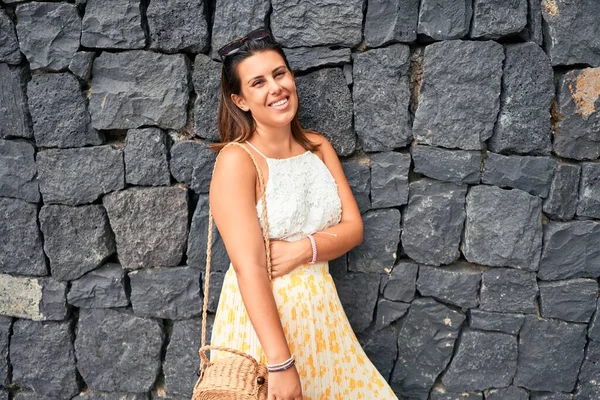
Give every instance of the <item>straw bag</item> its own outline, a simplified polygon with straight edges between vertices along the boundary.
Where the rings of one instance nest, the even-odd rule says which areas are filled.
[[[259,363],[251,356],[235,349],[206,345],[206,326],[209,286],[212,241],[213,219],[212,214],[209,209],[209,216],[205,281],[202,321],[202,330],[201,347],[199,351],[200,359],[199,378],[194,386],[192,400],[267,400],[268,378],[268,373],[266,365]],[[265,243],[268,274],[270,281],[272,277],[268,220],[265,193],[265,186],[263,177],[254,157],[250,151],[240,143],[233,142],[225,146],[236,145],[242,148],[251,158],[257,172],[262,204],[262,215],[264,223],[263,238]],[[222,358],[214,362],[210,362],[206,354],[206,350],[215,350],[229,352],[231,356]]]

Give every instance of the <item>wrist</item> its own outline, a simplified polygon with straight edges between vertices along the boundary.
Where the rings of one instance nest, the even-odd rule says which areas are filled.
[[[303,239],[299,241],[300,246],[301,248],[299,258],[299,265],[306,264],[308,264],[311,260],[312,262],[313,254],[312,245],[310,240],[308,237],[304,237]]]

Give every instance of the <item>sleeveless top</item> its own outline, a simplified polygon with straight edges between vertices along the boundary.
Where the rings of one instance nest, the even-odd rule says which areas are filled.
[[[295,241],[339,223],[341,219],[341,202],[335,180],[327,167],[319,157],[309,150],[299,155],[283,159],[268,158],[249,142],[245,142],[266,160],[268,168],[268,177],[266,183],[266,190],[267,215],[269,222],[269,238],[277,240]],[[259,217],[261,228],[265,228],[262,218],[262,200],[256,206]]]

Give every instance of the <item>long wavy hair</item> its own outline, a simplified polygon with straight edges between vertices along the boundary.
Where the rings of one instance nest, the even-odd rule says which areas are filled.
[[[232,55],[225,57],[221,68],[220,87],[220,98],[218,112],[218,126],[221,142],[212,145],[211,148],[218,151],[229,142],[243,142],[249,139],[256,129],[256,123],[250,111],[244,111],[235,105],[231,97],[232,94],[241,95],[241,81],[236,67],[248,57],[264,51],[276,51],[283,59],[286,66],[295,79],[292,70],[280,44],[271,39],[263,39],[259,40],[246,40],[241,49]],[[298,108],[291,122],[291,129],[294,140],[307,150],[314,151],[318,148],[318,145],[310,141],[305,133],[309,131],[303,129],[298,119],[299,101]]]

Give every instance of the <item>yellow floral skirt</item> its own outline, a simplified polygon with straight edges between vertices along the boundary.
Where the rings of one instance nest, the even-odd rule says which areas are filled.
[[[283,327],[291,352],[296,357],[296,365],[301,381],[304,400],[360,399],[379,400],[397,399],[389,385],[368,358],[357,339],[344,312],[326,261],[311,265],[302,265],[290,273],[272,281],[273,292]],[[212,331],[211,344],[239,349],[253,356],[260,362],[267,362],[242,300],[234,270],[231,265],[225,276]],[[212,362],[228,354],[215,351],[210,353]]]

